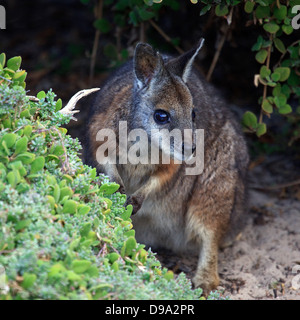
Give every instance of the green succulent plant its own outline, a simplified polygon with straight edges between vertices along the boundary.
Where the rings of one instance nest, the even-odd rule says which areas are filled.
[[[105,175],[97,175],[96,170],[83,164],[79,157],[81,147],[79,141],[70,137],[62,126],[70,121],[70,117],[59,112],[62,106],[61,100],[55,100],[55,94],[51,91],[38,93],[36,98],[26,96],[24,72],[20,69],[21,57],[9,59],[5,68],[5,54],[0,56],[0,245],[0,266],[4,267],[6,287],[0,286],[0,299],[168,299],[200,299],[202,289],[192,290],[190,282],[183,273],[175,278],[172,272],[162,267],[151,251],[145,250],[145,246],[136,242],[130,217],[133,206],[124,207],[126,196],[118,192],[119,184],[111,183]]]

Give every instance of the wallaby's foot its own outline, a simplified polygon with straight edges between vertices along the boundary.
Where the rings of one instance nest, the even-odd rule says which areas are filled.
[[[134,206],[133,207],[133,211],[132,214],[138,213],[136,212],[141,208],[143,200],[141,197],[135,196],[128,196],[126,201],[125,206],[130,205]]]
[[[216,272],[202,271],[197,271],[197,272],[193,279],[192,280],[193,285],[197,288],[199,287],[203,290],[203,294],[204,296],[208,296],[211,291],[215,289],[216,289],[220,282],[218,274]]]
[[[126,192],[124,186],[120,185],[120,188],[119,186],[118,192],[120,192],[122,194],[126,194]]]

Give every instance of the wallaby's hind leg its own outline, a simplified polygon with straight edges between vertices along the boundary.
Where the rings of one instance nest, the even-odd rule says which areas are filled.
[[[241,178],[239,178],[237,185],[235,189],[234,204],[230,217],[229,226],[228,230],[225,235],[220,244],[220,248],[225,248],[233,245],[236,240],[241,233],[245,225],[247,217],[246,212],[247,214],[247,204],[246,206],[247,201],[245,193],[245,184]]]
[[[194,277],[192,281],[195,287],[199,287],[203,289],[204,294],[208,294],[211,290],[215,288],[219,285],[218,266],[218,240],[213,231],[207,230],[203,230],[202,234],[201,245],[201,249],[199,255],[198,266]]]

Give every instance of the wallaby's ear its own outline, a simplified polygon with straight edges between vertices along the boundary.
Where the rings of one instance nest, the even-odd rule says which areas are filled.
[[[203,46],[204,42],[204,38],[201,38],[197,46],[189,51],[176,58],[170,60],[166,66],[166,68],[177,75],[182,78],[184,82],[186,82],[190,73],[192,66],[193,63],[199,52]]]
[[[153,49],[150,45],[143,43],[139,43],[136,47],[134,57],[134,70],[137,80],[138,86],[141,88],[149,85],[152,80],[158,80],[160,77],[164,69],[163,62],[161,55]]]

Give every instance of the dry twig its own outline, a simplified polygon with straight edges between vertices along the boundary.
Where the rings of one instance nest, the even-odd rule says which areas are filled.
[[[181,48],[177,46],[172,43],[172,39],[156,24],[153,20],[149,20],[150,23],[158,32],[168,43],[172,44],[177,51],[181,54],[185,53],[184,52]]]
[[[94,72],[96,61],[98,47],[100,34],[100,31],[97,27],[96,31],[93,46],[91,58],[90,69],[89,81],[91,87],[93,79],[94,76]],[[103,15],[103,0],[99,0],[98,4],[95,10],[95,15],[96,19],[101,19]]]
[[[74,114],[79,112],[79,110],[74,110],[78,101],[82,98],[90,94],[99,90],[101,89],[99,88],[91,88],[93,89],[88,89],[82,90],[78,92],[71,98],[66,106],[62,109],[59,112],[66,115],[71,115],[73,120],[75,120],[76,122],[77,119],[73,117]]]
[[[300,184],[300,179],[297,179],[297,180],[280,184],[279,184],[272,186],[260,186],[254,185],[250,186],[250,188],[260,190],[264,190],[269,191],[279,189],[285,188],[293,186],[298,185]]]
[[[212,74],[215,68],[217,63],[222,49],[229,32],[230,27],[232,22],[233,10],[233,6],[227,18],[227,23],[225,27],[225,30],[218,44],[218,46],[214,56],[208,72],[206,78],[207,81],[209,82],[211,79]]]

